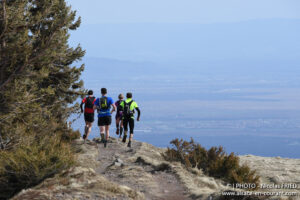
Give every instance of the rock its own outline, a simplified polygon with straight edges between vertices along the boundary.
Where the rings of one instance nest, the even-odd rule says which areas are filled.
[[[117,158],[116,162],[123,164],[125,163],[119,158]]]
[[[115,161],[114,165],[120,167],[122,166],[122,163],[116,162]]]
[[[94,138],[93,141],[97,143],[101,143],[101,138]]]

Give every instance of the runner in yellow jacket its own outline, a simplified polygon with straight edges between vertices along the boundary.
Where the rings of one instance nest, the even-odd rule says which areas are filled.
[[[135,110],[138,112],[137,121],[139,121],[141,112],[137,104],[133,99],[132,101],[132,93],[127,93],[126,96],[127,99],[124,101],[120,103],[120,105],[123,111],[123,120],[124,134],[122,142],[125,143],[126,141],[128,130],[128,126],[129,124],[130,134],[129,140],[128,144],[128,147],[131,147],[131,144],[134,132],[134,116]]]

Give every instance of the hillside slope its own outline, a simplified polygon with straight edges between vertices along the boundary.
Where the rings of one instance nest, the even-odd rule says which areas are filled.
[[[221,196],[222,191],[226,191],[233,190],[233,188],[219,180],[207,176],[198,170],[186,170],[180,163],[170,163],[165,161],[161,155],[166,150],[161,148],[156,148],[150,144],[134,141],[132,149],[129,148],[119,140],[112,138],[107,148],[103,148],[103,144],[89,141],[84,145],[82,140],[75,141],[74,147],[78,153],[78,164],[71,169],[46,180],[35,188],[24,190],[14,197],[13,200],[40,199],[53,199],[57,200],[68,199],[168,199],[172,200],[187,199],[246,199],[245,197]],[[293,159],[273,158],[266,158],[254,156],[241,156],[241,162],[246,163],[254,169],[257,169],[262,178],[262,183],[270,184],[293,183],[300,185],[300,160]],[[297,197],[290,195],[280,197],[271,195],[271,199],[297,199]],[[296,192],[300,195],[300,188],[285,190],[284,191]],[[276,189],[263,189],[262,192],[271,191],[276,191]],[[254,197],[250,199],[258,199],[258,197]],[[259,199],[267,199],[265,196]]]

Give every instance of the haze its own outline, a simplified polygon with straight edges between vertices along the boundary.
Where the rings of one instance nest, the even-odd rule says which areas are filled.
[[[83,77],[85,87],[97,91],[103,86],[107,87],[114,98],[121,92],[133,91],[135,98],[142,110],[143,120],[138,124],[136,138],[160,146],[167,146],[169,141],[176,137],[188,138],[193,137],[204,146],[223,145],[229,151],[234,151],[241,154],[251,154],[269,156],[300,157],[300,75],[300,2],[288,0],[254,0],[240,1],[236,0],[202,1],[191,0],[187,1],[160,1],[156,0],[148,1],[131,0],[127,1],[78,1],[68,1],[82,18],[82,26],[76,31],[71,33],[70,43],[74,46],[79,43],[87,52],[83,62],[87,65]],[[94,126],[92,137],[97,136],[98,128]],[[82,129],[83,120],[76,125]],[[157,140],[156,134],[165,136]]]

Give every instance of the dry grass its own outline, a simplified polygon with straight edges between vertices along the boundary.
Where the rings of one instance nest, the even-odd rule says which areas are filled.
[[[36,185],[46,178],[50,177],[64,169],[70,167],[74,162],[73,154],[69,144],[62,141],[60,136],[46,136],[42,139],[31,141],[32,137],[29,137],[22,142],[19,146],[12,150],[8,151],[0,151],[0,199],[6,199],[23,189]]]

